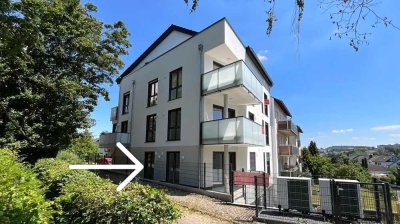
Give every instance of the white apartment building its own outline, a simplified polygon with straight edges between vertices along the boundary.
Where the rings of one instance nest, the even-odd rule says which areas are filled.
[[[117,79],[120,87],[118,106],[111,109],[112,132],[100,135],[100,147],[107,148],[113,159],[113,163],[126,163],[127,159],[115,148],[115,143],[120,142],[126,145],[130,150],[145,166],[144,171],[140,175],[144,178],[203,188],[219,188],[228,193],[229,171],[235,170],[268,172],[272,175],[298,175],[294,167],[299,167],[299,129],[287,116],[291,116],[283,102],[271,97],[270,90],[273,84],[272,80],[252,49],[244,45],[227,20],[223,18],[199,32],[172,25]]]

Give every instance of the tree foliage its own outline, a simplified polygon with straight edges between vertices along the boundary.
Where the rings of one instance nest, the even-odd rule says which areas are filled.
[[[73,139],[71,143],[65,150],[71,152],[79,157],[79,158],[84,159],[88,157],[97,153],[98,151],[98,146],[94,141],[93,136],[87,130],[78,137]]]
[[[317,178],[321,177],[326,178],[336,178],[353,179],[361,181],[370,181],[370,175],[368,170],[363,167],[358,163],[349,160],[348,158],[341,154],[336,154],[320,155],[316,146],[316,143],[312,141],[308,148],[303,148],[302,153],[302,161],[304,170],[308,172],[312,177]]]
[[[399,30],[399,28],[388,17],[380,15],[380,13],[375,10],[377,4],[382,3],[378,0],[319,0],[320,8],[324,9],[324,13],[328,13],[331,20],[337,31],[331,36],[339,38],[347,38],[349,44],[355,51],[359,51],[359,45],[368,44],[368,36],[372,34],[371,29],[381,25]],[[305,7],[305,2],[311,2],[307,0],[295,0],[294,3],[295,10],[292,23],[295,33],[299,39],[301,24]],[[265,0],[269,5],[266,12],[266,19],[267,27],[266,32],[269,36],[272,32],[274,23],[278,20],[278,18],[275,12],[275,7],[277,0]],[[199,0],[191,0],[191,12],[195,11],[199,3]],[[188,4],[189,0],[183,0]],[[280,0],[277,2],[286,2],[281,0]]]
[[[81,5],[79,0],[1,0],[0,5],[0,142],[0,147],[8,147],[18,151],[32,162],[41,157],[55,156],[58,150],[67,146],[73,137],[77,136],[77,130],[90,127],[89,114],[97,104],[98,97],[103,97],[108,101],[108,94],[103,84],[112,82],[112,78],[124,64],[119,55],[127,54],[127,49],[130,45],[127,39],[129,34],[123,23],[119,21],[113,24],[104,24],[93,16],[97,8],[92,4]]]

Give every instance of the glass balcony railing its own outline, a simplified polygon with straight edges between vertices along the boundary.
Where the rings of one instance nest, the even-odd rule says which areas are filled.
[[[111,108],[110,122],[111,121],[116,121],[118,117],[118,107],[115,107]]]
[[[244,117],[237,117],[235,118],[225,119],[203,122],[202,125],[202,144],[206,145],[217,144],[239,144],[260,145],[264,145],[265,136],[262,133],[262,126]]]
[[[117,142],[119,142],[126,145],[130,143],[130,134],[128,133],[104,133],[100,135],[99,142],[99,147],[102,148],[108,148],[115,147]]]
[[[230,88],[238,86],[243,86],[262,103],[263,97],[263,92],[261,83],[258,80],[244,62],[243,60],[238,61],[207,73],[203,74],[202,81],[202,91],[203,95]]]

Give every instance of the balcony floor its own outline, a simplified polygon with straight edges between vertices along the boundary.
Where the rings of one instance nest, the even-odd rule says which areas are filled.
[[[218,100],[223,99],[225,93],[226,95],[227,93],[228,97],[229,104],[236,105],[251,105],[260,104],[261,102],[251,93],[244,87],[242,86],[231,86],[231,87],[223,89],[219,91],[216,91],[203,94],[204,97],[208,97],[214,100]]]

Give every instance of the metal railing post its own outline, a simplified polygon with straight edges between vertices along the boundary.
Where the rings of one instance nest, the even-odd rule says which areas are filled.
[[[234,179],[233,181],[234,176],[234,172],[232,168],[232,162],[230,165],[230,185],[231,201],[233,204],[234,200]]]
[[[394,221],[393,216],[392,207],[391,198],[390,187],[389,183],[384,183],[384,191],[385,205],[385,213],[387,217],[386,223],[389,224],[393,224]]]
[[[379,191],[377,179],[378,178],[374,178],[372,179],[373,183],[374,197],[375,201],[375,205],[377,217],[377,220],[380,222],[382,218],[381,216],[380,199],[379,195]]]
[[[266,198],[266,174],[267,173],[263,172],[263,200],[264,208],[268,207],[265,205],[267,204],[266,201],[267,201]]]
[[[204,161],[203,170],[203,186],[205,190],[206,188],[206,164]]]
[[[255,190],[255,207],[256,217],[258,217],[258,205],[259,207],[258,202],[258,183],[257,176],[254,176]]]

